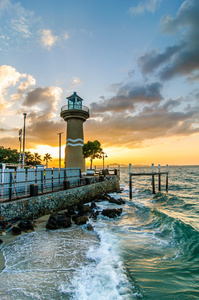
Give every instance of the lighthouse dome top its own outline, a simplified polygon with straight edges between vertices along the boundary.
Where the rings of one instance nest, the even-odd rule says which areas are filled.
[[[68,109],[80,109],[81,111],[82,107],[82,103],[83,99],[82,98],[78,96],[76,92],[74,92],[71,96],[67,97],[68,101]]]
[[[82,100],[82,98],[78,96],[76,92],[75,92],[70,96],[65,98],[68,99],[68,104],[63,106],[61,109],[61,113],[60,114],[63,119],[66,120],[70,118],[74,118],[74,117],[83,119],[85,121],[89,116],[89,111],[88,107],[82,105],[83,98]]]
[[[82,98],[78,96],[76,92],[75,92],[70,96],[66,98],[68,99],[75,100],[76,97],[77,99],[83,101],[83,99]]]

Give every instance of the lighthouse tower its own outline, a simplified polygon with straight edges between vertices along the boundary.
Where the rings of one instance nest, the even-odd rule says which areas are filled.
[[[84,99],[80,98],[75,91],[72,96],[67,97],[68,101],[68,104],[62,107],[60,115],[67,123],[66,149],[65,152],[65,166],[68,168],[77,167],[81,168],[81,172],[85,172],[85,161],[82,152],[82,148],[84,144],[83,125],[83,121],[84,123],[88,117],[89,119],[89,109],[81,104]]]

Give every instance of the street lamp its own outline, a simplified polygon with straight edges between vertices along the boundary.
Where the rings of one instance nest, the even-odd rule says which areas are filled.
[[[103,171],[104,169],[104,159],[108,157],[107,154],[102,151],[103,165]]]
[[[24,120],[23,135],[23,161],[22,166],[24,167],[25,153],[25,127],[26,115],[28,114],[24,113],[23,112]]]
[[[21,164],[21,141],[22,137],[21,139],[22,132],[22,129],[20,129],[19,131],[19,135],[20,149],[19,160],[19,164]]]
[[[57,133],[59,136],[59,168],[61,168],[61,134],[63,134],[63,132]]]

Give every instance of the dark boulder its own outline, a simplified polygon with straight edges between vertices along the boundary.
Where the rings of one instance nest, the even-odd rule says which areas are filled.
[[[4,222],[3,220],[2,225],[2,229],[5,229],[7,230],[13,225],[9,222],[4,221],[6,222]]]
[[[78,225],[82,225],[86,224],[89,219],[88,220],[88,216],[84,215],[82,216],[78,216],[75,221],[75,224]]]
[[[68,206],[68,214],[71,215],[75,215],[76,214],[75,211],[74,206],[70,206],[69,208]]]
[[[93,201],[92,200],[90,208],[92,209],[96,209],[97,208],[97,204]]]
[[[17,225],[12,227],[12,231],[13,235],[17,235],[21,234],[21,230],[22,231]]]
[[[72,224],[71,219],[69,218],[67,213],[54,213],[52,214],[51,214],[48,221],[46,225],[46,228],[52,230],[63,228],[67,228],[71,226]]]
[[[23,231],[30,230],[34,230],[34,223],[30,220],[22,220],[18,225],[19,228]]]
[[[102,215],[106,216],[110,218],[113,218],[118,216],[122,213],[122,209],[121,208],[119,209],[105,209],[102,211]]]
[[[110,198],[109,202],[112,203],[119,205],[125,204],[125,202],[122,198],[116,199],[114,197],[110,197]]]
[[[91,231],[95,231],[94,230],[93,226],[89,223],[87,225],[87,230]]]
[[[78,205],[78,212],[79,210],[78,215],[83,215],[81,216],[85,215],[88,215],[93,212],[92,211],[92,210],[89,205]]]
[[[102,194],[100,197],[101,200],[109,201],[111,198],[108,194]]]
[[[1,240],[0,238],[0,244],[4,243],[3,242],[2,238]]]

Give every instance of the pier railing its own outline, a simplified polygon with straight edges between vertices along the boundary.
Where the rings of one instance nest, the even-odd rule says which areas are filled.
[[[82,110],[86,112],[89,112],[89,108],[85,106],[81,105],[81,106],[77,104],[73,104],[73,106],[63,105],[65,106],[61,107],[61,112],[68,110]]]
[[[25,197],[36,196],[47,193],[55,192],[61,190],[68,189],[81,186],[98,182],[103,181],[105,176],[114,175],[119,175],[119,170],[115,169],[103,170],[99,170],[98,174],[94,172],[93,174],[87,175],[82,176],[80,168],[52,168],[54,169],[46,168],[36,169],[8,169],[0,170],[0,202],[4,202],[9,201],[20,199]]]
[[[55,168],[51,169],[47,168],[45,169],[10,169],[6,169],[0,172],[0,201],[12,200],[21,198],[29,196],[35,196],[41,194],[57,191],[63,189],[70,187],[74,187],[80,185],[81,176],[81,172],[80,168]]]
[[[158,172],[155,172],[154,168],[154,164],[152,164],[152,172],[147,172],[133,173],[132,171],[132,167],[130,163],[129,166],[129,196],[131,200],[132,198],[132,177],[135,176],[151,176],[152,180],[152,193],[155,194],[155,176],[158,176],[158,190],[160,193],[161,189],[161,175],[166,175],[166,191],[168,191],[168,175],[169,173],[168,169],[168,165],[166,165],[166,170],[165,172],[161,172],[161,167],[162,166],[158,165]]]

